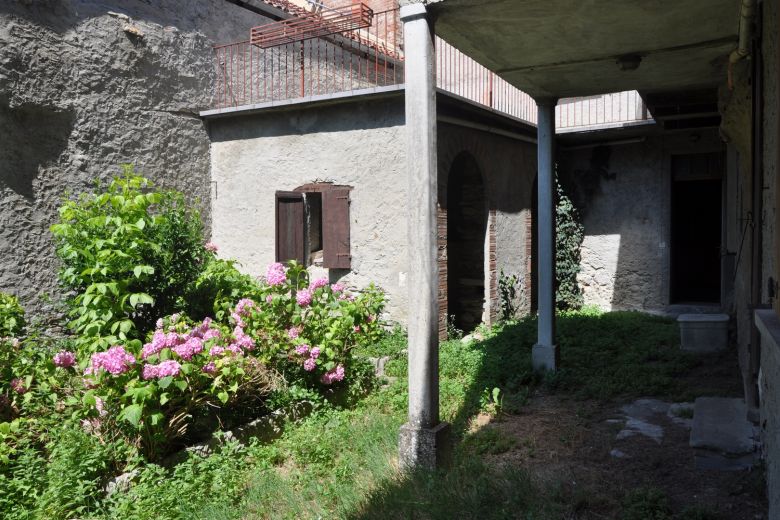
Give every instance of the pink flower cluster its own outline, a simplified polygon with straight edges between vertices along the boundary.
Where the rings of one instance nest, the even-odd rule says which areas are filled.
[[[210,252],[215,253],[219,250],[218,246],[214,243],[210,241],[211,242],[207,242],[204,246],[205,249]]]
[[[64,368],[73,367],[76,363],[76,357],[73,352],[65,351],[61,351],[53,356],[53,362],[56,366]]]
[[[316,290],[317,288],[324,287],[328,285],[328,280],[325,278],[319,278],[314,280],[310,283],[309,288],[312,290]]]
[[[227,348],[239,354],[242,351],[239,349],[250,350],[255,349],[255,341],[248,335],[244,331],[241,327],[238,326],[233,330],[234,342]],[[234,346],[240,347],[239,348],[238,352],[231,348]]]
[[[231,314],[231,317],[238,327],[244,328],[246,325],[242,319],[249,316],[249,309],[257,307],[254,301],[247,298],[239,300],[239,301]]]
[[[272,263],[267,267],[266,274],[266,280],[268,284],[272,286],[276,286],[281,285],[285,283],[287,279],[285,269],[282,263]]]
[[[302,327],[300,326],[293,326],[295,327],[290,327],[287,331],[288,337],[291,339],[296,339],[299,337],[301,330],[302,332]]]
[[[27,392],[28,389],[26,387],[23,380],[20,378],[15,378],[10,381],[10,386],[12,390],[19,394],[23,394]]]
[[[167,333],[162,330],[162,320],[157,321],[158,328],[153,335],[152,341],[144,345],[141,354],[141,358],[145,359],[162,351],[163,349],[168,348],[172,350],[183,359],[189,360],[196,354],[203,350],[203,342],[212,338],[221,336],[220,330],[211,328],[212,320],[213,319],[206,317],[201,324],[195,327],[187,334],[180,334],[172,331]]]
[[[126,351],[123,346],[117,346],[110,347],[108,351],[96,353],[91,356],[91,363],[84,372],[88,374],[98,373],[102,369],[113,375],[118,375],[127,372],[136,361],[134,356]]]
[[[191,360],[194,355],[201,352],[203,349],[203,340],[197,337],[190,337],[182,344],[175,346],[172,350],[181,358],[186,361]]]
[[[340,364],[333,369],[323,374],[320,379],[321,382],[326,385],[329,385],[335,382],[344,380],[345,374],[345,368]]]
[[[304,370],[311,372],[316,368],[316,360],[319,356],[322,350],[318,347],[311,348],[306,344],[301,344],[296,347],[295,350],[296,353],[301,356],[308,356],[303,365]]]
[[[343,285],[338,283],[335,283],[331,285],[331,289],[334,293],[338,293],[343,291],[345,289]]]
[[[313,293],[311,289],[304,288],[297,291],[296,294],[296,301],[301,307],[306,307],[312,303]]]
[[[166,377],[176,377],[180,372],[181,366],[176,360],[166,360],[156,365],[148,364],[144,365],[142,373],[143,380],[158,379]]]

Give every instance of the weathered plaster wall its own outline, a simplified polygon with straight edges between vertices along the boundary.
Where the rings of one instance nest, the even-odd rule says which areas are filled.
[[[276,191],[293,189],[306,183],[325,180],[352,186],[350,213],[352,270],[330,270],[329,277],[359,288],[373,281],[385,289],[388,297],[388,317],[405,324],[407,313],[407,242],[406,231],[407,183],[404,162],[405,136],[403,98],[400,94],[392,97],[356,100],[336,105],[320,105],[209,120],[209,130],[212,140],[212,239],[220,246],[220,256],[238,259],[246,273],[262,275],[267,264],[274,261],[275,228],[274,199]],[[488,204],[495,227],[495,268],[519,275],[522,281],[527,274],[526,213],[530,210],[536,151],[532,145],[455,125],[440,123],[438,132],[440,197],[446,197],[447,175],[456,156],[465,150],[475,158],[484,177]],[[486,280],[486,316],[499,312],[497,278]],[[530,291],[522,286],[516,302],[524,312],[530,307]],[[490,245],[486,239],[485,272],[489,273]]]
[[[249,116],[214,119],[208,123],[212,141],[212,179],[215,184],[212,200],[212,239],[220,248],[220,256],[237,259],[245,270],[254,275],[264,274],[266,265],[274,261],[275,225],[274,204],[276,191],[287,190],[318,180],[353,186],[350,209],[352,268],[350,272],[331,270],[330,281],[340,280],[354,287],[362,287],[373,281],[385,288],[388,298],[388,312],[393,319],[405,321],[407,308],[406,189],[404,146],[405,138],[403,96],[335,105],[266,112]]]
[[[578,278],[586,304],[596,305],[604,309],[655,310],[664,308],[669,302],[669,264],[671,155],[715,151],[723,149],[716,131],[695,131],[648,137],[642,142],[610,147],[608,163],[593,162],[594,148],[589,148],[559,152],[560,170],[569,189],[575,191],[573,197],[582,214],[585,236],[581,250],[581,271]]]
[[[28,1],[6,0],[0,4],[0,290],[17,294],[29,308],[41,308],[40,295],[57,293],[56,271],[58,267],[48,228],[55,221],[57,208],[66,189],[76,192],[91,188],[95,178],[107,179],[120,172],[119,163],[133,162],[141,172],[165,186],[178,188],[194,201],[209,220],[209,139],[196,110],[208,105],[214,77],[211,46],[216,42],[231,41],[244,34],[260,17],[220,0],[185,2],[171,0],[141,1],[54,0]],[[140,36],[129,33],[125,29],[138,30]]]
[[[777,0],[764,0],[763,5],[763,29],[762,42],[764,87],[763,138],[764,211],[762,272],[765,288],[768,277],[777,278],[777,246],[776,242],[777,204],[778,145],[780,147],[779,122],[778,64],[780,60],[778,45],[778,23],[780,19],[780,7]],[[772,334],[761,328],[761,375],[759,379],[761,430],[766,460],[767,490],[769,505],[769,518],[780,518],[780,337],[777,300],[774,300],[775,312],[766,312],[775,326]]]

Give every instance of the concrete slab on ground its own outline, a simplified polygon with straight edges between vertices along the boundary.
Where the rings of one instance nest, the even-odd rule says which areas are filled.
[[[756,445],[754,427],[747,419],[747,410],[743,400],[736,398],[701,397],[695,400],[694,409],[693,424],[690,440],[690,446],[694,448],[708,449],[717,453],[736,456],[754,453]]]

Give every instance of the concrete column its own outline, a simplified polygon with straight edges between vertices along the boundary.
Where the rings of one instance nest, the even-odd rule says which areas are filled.
[[[422,3],[401,6],[400,16],[404,24],[405,64],[405,123],[407,135],[406,148],[408,191],[409,317],[408,321],[409,393],[408,422],[400,428],[400,464],[407,469],[435,467],[447,425],[439,422],[438,361],[438,290],[436,206],[437,182],[435,61],[433,31],[426,18],[426,8]]]
[[[555,341],[555,229],[554,172],[555,108],[557,99],[538,99],[538,175],[537,179],[538,191],[538,318],[538,339],[532,350],[532,364],[535,370],[555,371],[558,365],[558,351]]]

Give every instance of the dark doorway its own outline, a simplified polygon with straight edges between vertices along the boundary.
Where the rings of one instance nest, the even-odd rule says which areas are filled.
[[[450,171],[447,186],[447,271],[448,311],[458,329],[469,332],[482,322],[485,292],[485,244],[488,213],[482,176],[475,159],[465,152],[457,156]]]
[[[671,241],[671,303],[716,303],[720,302],[721,266],[720,256],[721,248],[721,228],[722,208],[720,168],[722,169],[721,154],[699,154],[673,157]]]

